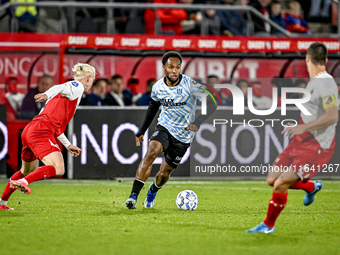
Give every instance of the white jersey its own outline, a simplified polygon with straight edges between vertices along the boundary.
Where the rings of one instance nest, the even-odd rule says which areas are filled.
[[[189,77],[182,74],[180,80],[179,84],[173,87],[168,86],[165,82],[165,77],[162,78],[155,83],[152,88],[151,98],[155,101],[161,102],[161,112],[158,119],[158,124],[166,128],[170,133],[173,136],[178,140],[184,143],[191,143],[193,139],[195,132],[187,130],[188,125],[194,121],[196,108],[196,99],[202,101],[202,95],[207,93],[203,91],[203,86],[194,81]]]
[[[339,106],[339,94],[338,87],[335,81],[331,75],[325,71],[320,73],[311,79],[307,85],[306,89],[310,91],[311,95],[311,99],[306,103],[304,105],[306,108],[312,115],[305,115],[301,112],[301,118],[304,123],[308,123],[314,121],[319,118],[324,114],[326,109],[332,106]],[[336,132],[336,122],[335,124],[330,125],[323,129],[315,130],[310,132],[318,142],[323,149],[329,149],[335,136]]]

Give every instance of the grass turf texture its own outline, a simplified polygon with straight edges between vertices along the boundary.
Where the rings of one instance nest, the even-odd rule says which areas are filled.
[[[309,207],[303,206],[304,191],[291,190],[288,197],[288,204],[276,223],[276,232],[270,235],[258,234],[245,234],[245,230],[258,224],[264,219],[272,189],[266,185],[264,181],[170,181],[158,194],[154,209],[144,209],[143,204],[150,182],[146,183],[145,188],[141,192],[136,210],[128,210],[123,205],[130,192],[132,181],[81,181],[47,180],[31,184],[32,192],[29,196],[16,191],[7,205],[15,208],[15,211],[0,211],[0,254],[141,254],[302,254],[340,254],[340,181],[324,180],[324,189],[318,193],[316,201]],[[200,199],[197,211],[179,211],[174,203],[178,193],[186,189],[194,190]],[[0,183],[1,191],[6,183],[3,179]]]

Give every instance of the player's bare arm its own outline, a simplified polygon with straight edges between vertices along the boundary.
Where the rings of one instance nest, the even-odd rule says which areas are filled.
[[[144,135],[140,135],[142,136],[136,137],[136,146],[140,146],[140,143],[144,141],[143,136]]]
[[[285,128],[282,134],[286,133],[292,139],[295,135],[299,135],[305,132],[317,130],[326,128],[328,126],[338,122],[338,108],[335,106],[329,108],[325,109],[325,113],[319,118],[317,120],[310,122],[306,124],[301,124],[294,126],[290,125],[289,127]]]

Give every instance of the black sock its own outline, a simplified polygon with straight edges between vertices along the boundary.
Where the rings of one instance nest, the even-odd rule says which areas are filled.
[[[161,187],[156,186],[155,181],[151,187],[151,193],[154,193],[158,191]]]
[[[139,194],[144,185],[144,182],[140,180],[136,179],[135,178],[133,185],[131,195],[135,195],[137,197]]]

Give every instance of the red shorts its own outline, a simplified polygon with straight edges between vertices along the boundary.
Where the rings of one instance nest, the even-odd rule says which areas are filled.
[[[47,155],[53,152],[57,151],[61,152],[60,148],[55,139],[55,129],[52,124],[44,121],[38,120],[34,120],[28,124],[25,128],[22,134],[22,141],[23,147],[21,155],[21,159],[26,162],[32,162],[38,158],[41,160]]]
[[[289,144],[284,150],[276,159],[274,162],[274,165],[282,167],[288,167],[292,166],[297,175],[299,176],[302,181],[306,181],[314,176],[323,169],[330,160],[334,152],[335,142],[335,138],[330,149],[326,150],[321,148],[318,142],[314,139],[307,142],[299,142],[293,139]]]

